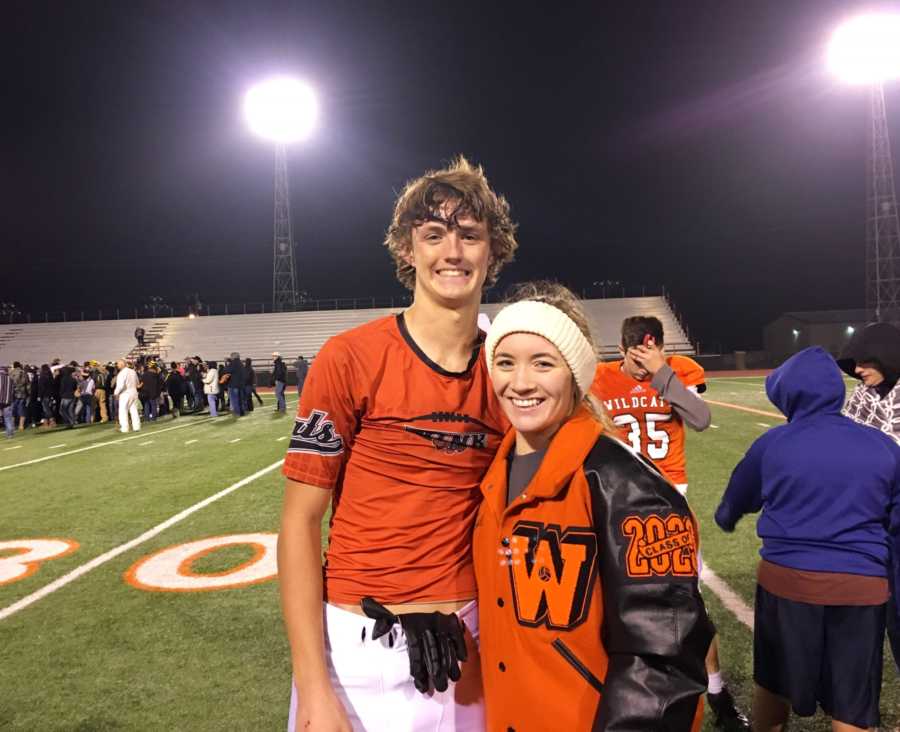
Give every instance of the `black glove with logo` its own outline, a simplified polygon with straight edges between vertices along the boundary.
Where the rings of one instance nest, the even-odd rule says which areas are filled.
[[[448,679],[457,682],[461,676],[459,661],[467,661],[467,651],[464,638],[464,627],[455,613],[446,614],[441,612],[423,613],[403,613],[396,615],[369,596],[360,601],[364,614],[376,620],[372,636],[373,640],[381,637],[390,631],[394,624],[399,624],[406,634],[411,675],[418,691],[426,694],[432,685],[437,692],[445,692],[448,687]]]

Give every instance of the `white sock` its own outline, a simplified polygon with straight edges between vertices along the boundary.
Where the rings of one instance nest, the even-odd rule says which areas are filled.
[[[724,682],[721,671],[709,674],[707,693],[714,694],[720,694],[724,687]]]

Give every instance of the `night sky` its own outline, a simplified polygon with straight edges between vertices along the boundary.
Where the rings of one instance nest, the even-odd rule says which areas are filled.
[[[306,79],[320,94],[321,118],[313,138],[290,149],[291,190],[300,287],[316,298],[402,294],[382,242],[395,194],[406,180],[461,153],[483,164],[494,188],[507,196],[520,227],[518,260],[505,270],[498,289],[527,278],[554,277],[580,291],[598,280],[623,281],[633,294],[665,286],[701,342],[729,347],[759,347],[762,326],[786,310],[863,307],[866,91],[837,84],[824,69],[824,48],[834,24],[867,5],[826,0],[677,0],[610,3],[298,1],[16,2],[4,4],[2,163],[4,263],[0,297],[27,311],[139,305],[150,294],[182,306],[195,290],[206,303],[271,301],[273,152],[245,129],[240,106],[245,89],[264,76],[287,72]],[[900,146],[900,83],[886,96],[895,150]]]

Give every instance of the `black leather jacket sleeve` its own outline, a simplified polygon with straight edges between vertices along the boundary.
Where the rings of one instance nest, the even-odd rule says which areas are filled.
[[[714,633],[698,589],[695,522],[686,501],[653,465],[616,440],[602,436],[583,466],[591,489],[593,520],[597,534],[604,608],[602,639],[610,662],[593,730],[607,732],[690,731],[699,699],[708,682],[704,660]]]

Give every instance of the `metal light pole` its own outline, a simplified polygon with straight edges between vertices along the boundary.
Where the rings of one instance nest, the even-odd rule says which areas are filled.
[[[289,187],[285,145],[277,144],[275,148],[274,203],[273,301],[273,312],[297,310],[297,280],[294,256],[294,244],[291,219]]]
[[[879,83],[872,86],[870,93],[870,106],[866,216],[866,307],[870,317],[876,322],[900,322],[900,235],[892,160],[883,85]]]
[[[298,283],[294,253],[289,182],[287,167],[287,144],[305,139],[312,132],[317,114],[317,102],[311,88],[302,82],[286,77],[276,77],[256,85],[245,95],[244,110],[248,124],[254,132],[275,143],[273,269],[273,286],[272,307],[275,312],[296,310],[298,303]]]
[[[859,16],[841,25],[833,34],[828,50],[828,62],[832,71],[846,83],[869,86],[870,100],[867,155],[865,286],[867,315],[872,321],[900,323],[900,233],[890,143],[885,104],[884,83],[900,77],[900,15],[877,14]]]

